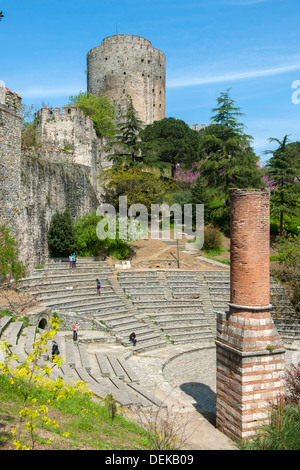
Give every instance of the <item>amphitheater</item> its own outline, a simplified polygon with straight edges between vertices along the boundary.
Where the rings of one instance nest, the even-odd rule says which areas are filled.
[[[62,322],[56,338],[64,364],[60,368],[52,364],[48,352],[42,359],[52,365],[52,378],[62,376],[66,382],[83,380],[96,397],[103,398],[111,392],[118,403],[134,414],[136,409],[169,411],[179,419],[185,419],[186,447],[190,449],[207,450],[234,449],[233,443],[215,427],[216,397],[215,312],[228,309],[230,282],[230,269],[206,259],[193,270],[169,268],[123,269],[110,265],[105,261],[93,258],[78,258],[76,269],[70,269],[68,261],[63,259],[52,259],[40,269],[35,269],[20,284],[20,292],[28,294],[38,302],[26,314],[32,326],[23,327],[23,322],[11,322],[11,317],[3,317],[0,321],[0,337],[10,343],[20,362],[24,361],[36,336],[48,327],[48,320],[56,313]],[[286,346],[286,364],[299,361],[300,325],[293,318],[293,313],[283,289],[273,281],[271,285],[271,296],[276,299],[276,305],[273,309],[273,318]],[[72,325],[76,319],[79,323],[78,341],[73,342]],[[133,330],[137,336],[137,344],[135,348],[129,340],[129,335]],[[102,284],[100,297],[96,292],[95,278],[101,279]]]
[[[0,319],[0,340],[8,340],[20,363],[25,360],[36,337],[48,327],[50,318],[56,313],[62,322],[56,338],[64,364],[59,368],[50,361],[49,351],[42,359],[52,365],[52,378],[62,376],[66,382],[83,380],[99,399],[111,392],[118,403],[136,417],[136,410],[156,410],[173,415],[173,422],[185,418],[186,447],[193,449],[218,450],[235,448],[230,440],[216,428],[216,316],[227,310],[230,299],[230,269],[225,265],[194,257],[188,268],[183,264],[178,267],[176,258],[158,260],[150,257],[126,270],[102,259],[78,258],[76,269],[70,269],[66,259],[49,259],[47,234],[52,216],[68,207],[74,219],[95,211],[102,201],[103,192],[97,176],[110,167],[105,150],[105,142],[97,136],[92,121],[73,105],[53,108],[45,107],[36,113],[38,149],[21,148],[22,98],[13,92],[0,86],[0,162],[1,189],[0,221],[10,226],[20,243],[22,260],[32,268],[28,276],[20,282],[19,291],[35,303],[26,313],[31,327],[5,316]],[[166,59],[164,53],[151,45],[150,41],[136,35],[115,35],[105,39],[87,54],[87,88],[89,92],[106,92],[114,103],[117,116],[121,114],[124,99],[129,94],[139,117],[146,124],[165,117],[165,95]],[[282,287],[271,279],[272,316],[285,347],[285,365],[299,361],[300,321],[292,308]],[[77,342],[73,342],[72,323],[78,320],[80,329]],[[135,348],[129,341],[129,334],[134,331],[138,337]],[[102,281],[101,296],[96,293],[96,277]],[[167,245],[154,256],[165,255]],[[8,306],[0,302],[0,308],[4,310]],[[249,280],[245,275],[243,285]]]

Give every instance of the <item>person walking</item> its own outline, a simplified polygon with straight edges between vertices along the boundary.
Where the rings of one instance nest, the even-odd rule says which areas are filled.
[[[73,256],[73,268],[76,268],[76,254],[74,251]]]
[[[55,356],[60,354],[58,346],[56,342],[56,341],[53,340],[52,343],[52,363],[54,360]]]
[[[75,321],[73,325],[73,341],[77,341],[79,326],[79,324]]]
[[[98,279],[96,279],[97,290],[97,294],[100,295],[101,283],[102,282]]]
[[[71,253],[69,256],[69,267],[72,268],[73,266],[73,256]]]

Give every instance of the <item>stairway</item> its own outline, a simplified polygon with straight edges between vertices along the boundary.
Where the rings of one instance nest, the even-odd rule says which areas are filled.
[[[150,320],[172,344],[188,343],[209,344],[213,343],[213,335],[211,326],[203,307],[201,296],[201,287],[198,281],[197,273],[193,272],[174,271],[170,272],[144,271],[129,271],[119,273],[118,279],[121,287],[143,317]]]
[[[53,312],[62,313],[72,313],[78,316],[78,321],[83,316],[95,319],[99,322],[125,346],[137,353],[143,351],[162,347],[168,344],[167,339],[161,336],[161,332],[146,318],[141,318],[134,305],[128,299],[112,271],[105,261],[100,261],[89,258],[77,258],[77,268],[69,268],[69,263],[65,261],[56,262],[52,261],[40,269],[33,271],[30,277],[21,280],[20,289],[27,292],[38,300],[40,306],[50,308]],[[129,340],[129,335],[133,330],[137,334],[138,340],[135,348]],[[98,296],[96,289],[96,278],[101,279],[101,292]]]

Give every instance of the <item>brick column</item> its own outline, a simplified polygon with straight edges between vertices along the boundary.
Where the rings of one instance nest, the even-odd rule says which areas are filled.
[[[269,191],[232,189],[230,193],[231,199],[231,290],[229,312],[217,313],[217,427],[231,438],[244,439],[252,435],[258,424],[263,420],[268,419],[268,405],[278,397],[283,391],[284,354],[285,350],[270,313],[270,307],[269,233],[270,229],[269,216]]]

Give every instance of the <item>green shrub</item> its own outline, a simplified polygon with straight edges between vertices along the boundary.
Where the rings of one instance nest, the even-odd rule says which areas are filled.
[[[263,424],[258,429],[254,437],[247,440],[241,445],[241,450],[300,450],[300,409],[299,405],[293,406],[294,405],[284,403],[283,397],[270,411],[269,419],[267,423]]]
[[[209,224],[210,225],[205,226],[204,229],[204,238],[203,251],[209,252],[213,252],[212,251],[216,254],[220,254],[223,250],[222,245],[222,239],[220,231],[215,227],[214,226]]]

